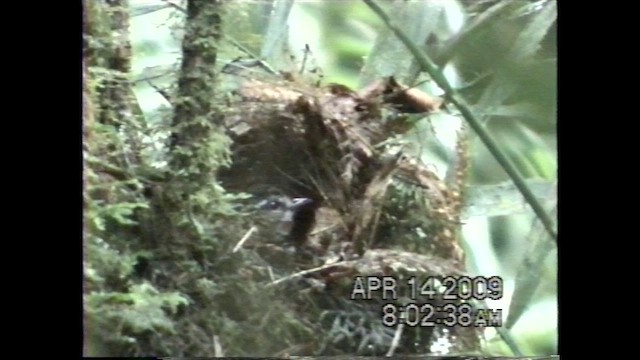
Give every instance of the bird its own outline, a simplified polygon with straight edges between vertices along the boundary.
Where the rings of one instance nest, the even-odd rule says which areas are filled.
[[[331,207],[323,206],[321,201],[304,197],[293,198],[281,195],[271,195],[256,203],[257,214],[255,223],[262,243],[274,251],[273,245],[291,256],[295,255],[296,261],[309,262],[322,264],[328,262],[336,261],[336,259],[350,257],[345,254],[350,252],[346,226],[339,212]]]
[[[315,201],[304,197],[291,197],[284,195],[269,195],[254,204],[254,214],[252,218],[254,226],[257,230],[256,237],[257,241],[255,249],[260,256],[276,269],[293,272],[299,259],[299,255],[305,251],[302,250],[305,241],[309,226],[304,224],[309,223],[305,218],[310,214],[314,214],[312,209]]]
[[[300,228],[305,222],[304,215],[309,213],[314,202],[311,198],[299,197],[292,198],[285,195],[270,195],[256,204],[256,213],[255,220],[259,233],[262,233],[266,242],[273,243],[288,243],[292,245],[298,245],[305,240],[299,237],[304,237],[306,230]]]

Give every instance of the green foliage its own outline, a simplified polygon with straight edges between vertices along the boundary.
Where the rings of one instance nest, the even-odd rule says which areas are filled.
[[[114,221],[121,225],[134,225],[138,223],[132,219],[133,213],[136,208],[148,208],[148,205],[143,203],[120,203],[116,204],[103,206],[95,217]],[[105,230],[103,227],[97,230]]]
[[[145,335],[154,334],[176,335],[176,330],[171,315],[175,315],[181,307],[188,306],[189,300],[177,292],[162,293],[147,283],[130,286],[127,292],[93,292],[85,297],[86,320],[91,324],[91,329],[96,332],[90,334],[93,340],[100,343],[104,346],[116,347],[137,347],[138,338]]]
[[[110,67],[109,57],[116,55],[105,51],[115,46],[107,32],[94,33],[87,35],[89,47],[95,50],[90,58],[86,81],[95,121],[85,124],[89,136],[84,140],[87,147],[85,177],[85,309],[87,325],[86,352],[96,355],[146,355],[161,352],[174,355],[177,348],[186,347],[190,336],[197,338],[190,328],[196,314],[185,317],[185,310],[195,305],[211,312],[215,307],[210,298],[220,295],[225,286],[211,280],[203,271],[227,245],[219,240],[239,230],[231,224],[238,216],[236,201],[247,196],[242,194],[228,194],[214,179],[218,168],[229,164],[229,139],[203,113],[171,126],[168,112],[153,114],[147,111],[147,104],[140,102],[144,123],[137,124],[122,116],[125,112],[112,110],[138,107],[137,99],[107,97],[99,94],[111,94],[115,86],[125,84],[112,80],[130,77]],[[169,153],[164,145],[158,146],[159,140],[169,140],[168,134],[178,132],[187,134],[195,127],[203,130],[192,134],[190,143]],[[151,39],[138,39],[135,44],[136,56],[165,56],[164,52],[157,54],[166,46]],[[214,99],[207,94],[195,93],[181,98],[175,96],[172,105],[182,101],[188,106],[209,106]],[[167,172],[170,156],[183,156],[185,166],[173,172]],[[211,39],[193,42],[204,51],[216,50]],[[92,29],[110,28],[108,18],[96,18]],[[185,335],[174,342],[162,342],[162,337]],[[214,86],[216,82],[210,81],[205,86]]]
[[[90,235],[86,241],[88,242],[85,253],[86,257],[85,266],[85,273],[88,289],[92,291],[103,291],[104,289],[115,288],[124,289],[127,285],[128,279],[131,274],[135,259],[129,254],[124,255],[117,249],[112,246],[103,239],[97,236]]]

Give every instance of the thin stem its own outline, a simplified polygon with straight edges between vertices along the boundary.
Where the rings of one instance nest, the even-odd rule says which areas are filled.
[[[452,104],[456,106],[464,118],[474,130],[493,156],[498,162],[512,180],[543,224],[546,230],[557,243],[557,235],[554,227],[554,223],[527,185],[523,178],[508,158],[500,149],[493,138],[489,134],[480,123],[464,100],[456,92],[433,61],[425,54],[418,47],[404,32],[392,24],[390,18],[374,0],[363,0],[385,23],[388,27],[408,49],[416,59],[422,70],[428,73],[441,89],[445,91],[446,97]]]

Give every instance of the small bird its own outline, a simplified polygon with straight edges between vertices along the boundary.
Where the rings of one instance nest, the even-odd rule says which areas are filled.
[[[285,196],[272,195],[261,201],[256,206],[256,223],[258,227],[258,232],[267,237],[266,241],[275,243],[286,242],[295,242],[295,233],[296,223],[299,218],[300,213],[313,204],[313,200],[306,198],[292,198]]]
[[[306,198],[292,198],[285,196],[272,195],[256,204],[255,224],[264,247],[275,253],[268,255],[275,263],[285,264],[294,261],[319,265],[348,258],[352,252],[347,236],[348,230],[339,212],[331,207],[322,206],[319,201]]]

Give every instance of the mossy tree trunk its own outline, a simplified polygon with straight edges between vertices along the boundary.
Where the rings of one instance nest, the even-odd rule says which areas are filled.
[[[85,174],[85,311],[89,327],[85,328],[85,354],[118,356],[137,355],[185,355],[184,351],[208,355],[195,332],[210,340],[210,324],[196,324],[204,315],[178,316],[177,304],[186,304],[188,298],[198,300],[194,280],[206,276],[203,272],[211,256],[213,231],[200,227],[217,221],[216,215],[232,208],[221,187],[215,185],[215,170],[228,160],[228,140],[218,125],[216,110],[213,106],[215,79],[214,67],[217,57],[222,5],[220,1],[196,0],[188,1],[182,64],[172,119],[172,140],[168,157],[169,171],[154,170],[143,155],[141,137],[150,135],[129,80],[131,69],[131,45],[129,41],[129,6],[126,0],[95,1],[83,0],[83,139]],[[212,312],[207,298],[198,307]],[[167,340],[167,332],[184,334]]]
[[[228,163],[228,149],[229,141],[220,124],[221,115],[214,105],[216,78],[215,66],[221,34],[222,1],[192,0],[187,2],[186,30],[182,43],[182,61],[174,104],[169,160],[170,173],[167,184],[163,191],[160,207],[161,211],[169,215],[171,231],[163,233],[171,236],[166,242],[177,246],[179,252],[187,250],[186,256],[204,266],[207,260],[202,250],[202,229],[199,230],[196,218],[200,216],[207,217],[215,198],[221,197],[222,192],[220,188],[215,186],[217,169]],[[170,246],[172,253],[174,248]]]

